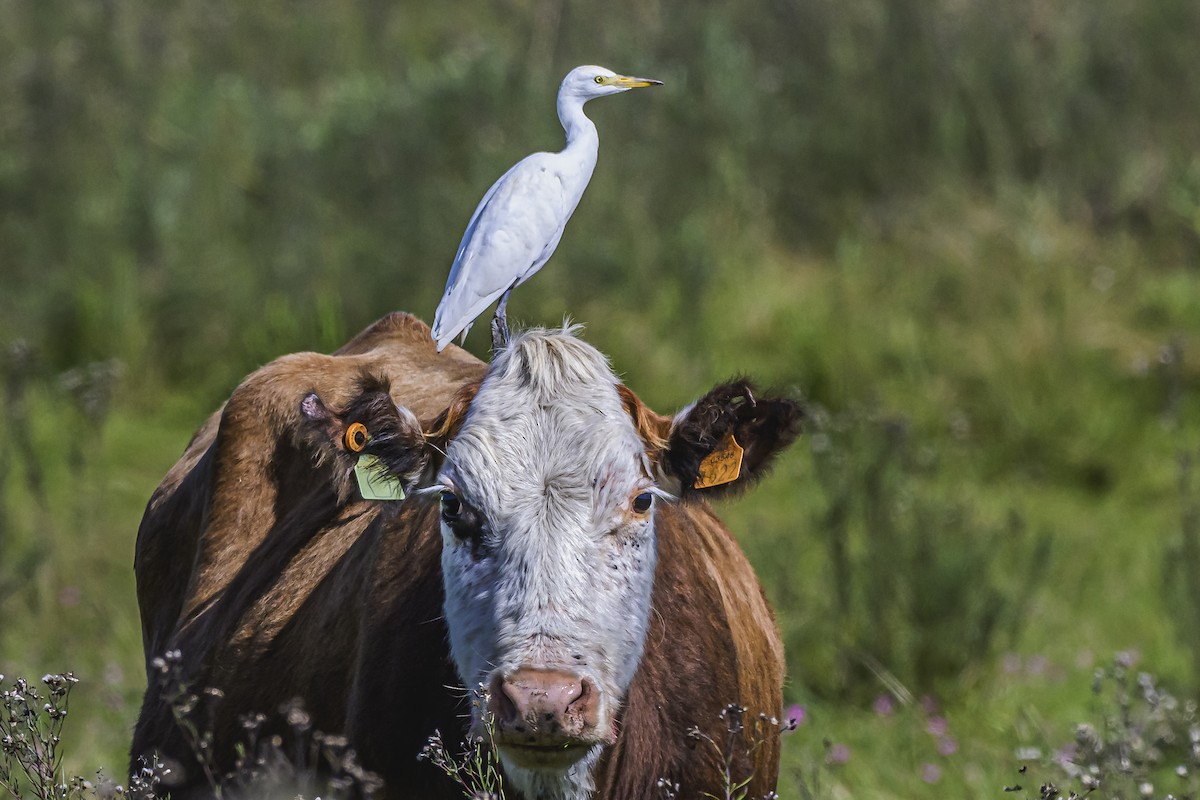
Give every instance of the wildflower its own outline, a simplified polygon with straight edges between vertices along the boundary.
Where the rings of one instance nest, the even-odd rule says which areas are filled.
[[[849,748],[846,744],[838,743],[833,745],[828,749],[827,761],[832,764],[843,764],[849,761],[851,753]]]
[[[1081,773],[1081,769],[1076,763],[1079,756],[1079,746],[1073,743],[1068,743],[1057,750],[1053,757],[1054,762],[1070,777],[1076,777]]]
[[[1140,657],[1140,652],[1136,649],[1129,649],[1129,650],[1118,652],[1115,658],[1117,665],[1126,669],[1131,668],[1137,663]]]
[[[944,737],[948,731],[948,724],[945,718],[941,716],[934,716],[929,719],[927,723],[926,729],[928,733],[936,737]]]
[[[944,736],[938,739],[937,749],[939,753],[944,756],[949,756],[958,751],[958,742],[952,737],[948,736]]]
[[[786,709],[784,717],[791,722],[797,727],[803,724],[806,718],[806,709],[803,705],[797,704],[793,704]]]
[[[873,705],[873,709],[876,714],[880,716],[888,716],[892,714],[894,710],[894,703],[892,697],[887,694],[880,694],[875,699]]]
[[[923,711],[928,715],[936,714],[938,710],[938,703],[936,698],[930,694],[924,694],[920,700],[920,704]]]
[[[934,784],[940,781],[942,773],[940,767],[932,763],[927,763],[922,766],[921,773],[922,780],[929,784]]]

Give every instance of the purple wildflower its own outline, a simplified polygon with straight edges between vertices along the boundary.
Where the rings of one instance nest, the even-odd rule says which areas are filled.
[[[1116,653],[1115,660],[1120,667],[1131,668],[1136,665],[1141,656],[1137,649],[1130,649]]]
[[[850,749],[847,745],[840,743],[832,745],[829,749],[827,759],[830,764],[843,764],[849,761],[851,753]]]
[[[927,763],[922,766],[921,773],[922,780],[930,784],[934,784],[939,782],[942,774],[941,769],[935,764],[931,763]]]

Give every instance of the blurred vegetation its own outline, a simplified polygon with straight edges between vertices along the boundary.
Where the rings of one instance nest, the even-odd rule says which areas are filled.
[[[664,89],[589,104],[602,140],[598,169],[551,265],[513,297],[510,314],[541,325],[572,315],[648,403],[669,412],[734,372],[800,390],[822,413],[810,434],[759,489],[721,509],[759,569],[789,647],[788,699],[811,709],[794,742],[834,740],[853,761],[824,779],[856,797],[997,793],[1019,741],[1071,739],[1095,656],[1136,648],[1169,685],[1197,690],[1196,485],[1178,458],[1200,446],[1200,10],[1194,0],[969,3],[957,0],[582,3],[524,0],[446,6],[361,2],[119,4],[113,0],[0,1],[0,343],[4,348],[0,451],[0,671],[31,674],[71,668],[86,680],[72,700],[82,774],[119,767],[145,678],[131,571],[134,532],[146,499],[198,424],[250,369],[287,351],[331,349],[386,311],[403,308],[430,319],[463,227],[484,189],[523,154],[561,146],[553,92],[569,67],[588,62],[665,80]],[[932,722],[921,696],[938,696],[961,745],[949,756],[911,733]],[[896,702],[895,715],[871,710],[876,694]],[[785,771],[785,797],[806,786]],[[484,356],[485,333],[468,343]]]

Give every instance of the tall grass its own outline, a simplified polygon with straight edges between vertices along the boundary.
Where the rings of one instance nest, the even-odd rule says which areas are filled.
[[[909,201],[948,186],[1002,200],[1036,185],[1060,215],[1106,231],[1130,231],[1166,242],[1178,257],[1195,258],[1200,230],[1200,164],[1196,155],[1200,13],[1190,0],[1162,0],[1134,7],[1112,0],[1043,5],[1017,0],[996,7],[939,0],[731,3],[697,9],[677,3],[618,3],[607,8],[600,35],[588,8],[570,3],[500,15],[477,2],[450,16],[376,3],[351,7],[319,6],[300,16],[279,0],[243,7],[190,0],[165,9],[72,0],[51,6],[7,0],[0,58],[1,98],[0,259],[5,265],[0,334],[31,338],[59,370],[119,354],[137,376],[148,372],[219,398],[230,381],[283,350],[334,346],[366,321],[396,307],[432,310],[462,226],[484,188],[520,155],[560,144],[552,94],[565,68],[590,59],[663,77],[667,90],[626,104],[592,105],[603,139],[601,164],[554,267],[523,291],[513,312],[545,321],[596,300],[609,310],[628,305],[654,321],[652,332],[694,335],[708,322],[690,311],[777,244],[832,254],[848,233],[889,226]]]

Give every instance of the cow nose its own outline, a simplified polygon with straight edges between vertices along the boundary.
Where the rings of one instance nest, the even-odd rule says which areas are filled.
[[[595,688],[591,681],[571,672],[530,667],[523,667],[494,682],[489,701],[499,737],[516,743],[537,744],[553,744],[583,737],[597,726],[599,705]]]

